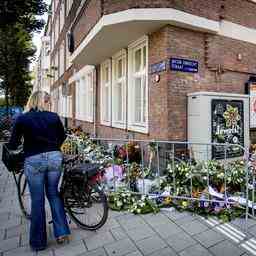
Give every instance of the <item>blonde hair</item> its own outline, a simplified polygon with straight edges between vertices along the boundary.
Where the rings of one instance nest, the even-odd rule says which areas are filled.
[[[34,92],[33,92],[29,98],[29,99],[26,106],[26,111],[30,111],[32,109],[36,109],[41,111],[48,110],[49,110],[50,96],[47,92],[43,91],[36,91]]]

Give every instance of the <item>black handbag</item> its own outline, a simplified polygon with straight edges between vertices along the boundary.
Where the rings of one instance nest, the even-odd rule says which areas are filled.
[[[4,143],[3,145],[2,152],[2,160],[8,171],[11,172],[18,173],[23,169],[24,163],[25,158],[24,155],[23,147],[21,147],[16,150],[10,150],[8,147],[8,143]]]

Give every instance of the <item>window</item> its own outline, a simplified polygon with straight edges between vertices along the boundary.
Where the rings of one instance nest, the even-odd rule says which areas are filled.
[[[61,108],[61,115],[64,117],[72,118],[72,99],[70,87],[67,82],[62,85],[62,92],[61,97],[62,97],[60,102]]]
[[[63,100],[62,91],[62,86],[59,86],[58,89],[58,100],[57,111],[60,116],[62,116],[62,98]]]
[[[73,1],[74,0],[67,0],[67,17],[72,7]]]
[[[59,51],[57,51],[54,58],[54,66],[51,68],[53,68],[54,76],[54,81],[57,81],[59,77]]]
[[[101,123],[107,125],[111,124],[110,123],[111,117],[111,62],[110,60],[106,60],[101,66]]]
[[[66,36],[66,70],[70,68],[72,64],[70,60],[71,55],[69,50],[68,39],[69,41],[68,36]]]
[[[52,100],[51,111],[56,112],[54,113],[58,113],[58,107],[59,95],[59,91],[57,87],[56,89],[52,90],[51,94],[52,96]]]
[[[82,74],[81,73],[80,79],[76,81],[76,118],[80,120],[86,121],[93,122],[93,118],[94,106],[93,107],[94,102],[93,77],[93,73],[94,71],[92,69],[88,71]]]
[[[113,126],[117,126],[119,128],[124,128],[125,124],[126,116],[126,51],[124,50],[119,53],[114,56],[113,55],[112,67],[113,71],[112,74],[113,78],[112,87],[112,110]]]
[[[59,51],[60,55],[60,59],[59,66],[60,76],[62,76],[65,70],[64,71],[65,67],[64,65],[65,63],[65,51],[64,40],[60,46],[60,50]]]
[[[55,45],[58,39],[59,35],[59,15],[57,15],[55,21],[55,25],[54,29],[55,35],[54,40],[55,38],[54,42],[54,46]]]
[[[131,45],[128,50],[129,57],[128,62],[129,60],[129,80],[128,87],[129,107],[128,111],[129,119],[129,129],[135,130],[141,132],[147,132],[148,128],[148,66],[147,60],[148,58],[148,46],[147,39],[148,38],[144,37]]]
[[[63,0],[61,1],[60,10],[60,33],[62,30],[64,25],[65,19],[65,1]]]

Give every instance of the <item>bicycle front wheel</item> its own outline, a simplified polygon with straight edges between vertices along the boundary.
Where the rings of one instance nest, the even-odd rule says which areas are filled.
[[[31,217],[31,198],[27,180],[25,175],[24,172],[25,171],[22,171],[19,176],[18,181],[18,199],[21,211],[25,218],[30,219]]]
[[[97,183],[90,188],[88,193],[85,194],[78,199],[72,199],[64,197],[65,206],[68,213],[70,217],[80,228],[88,230],[96,230],[104,225],[108,217],[108,206],[107,197]]]

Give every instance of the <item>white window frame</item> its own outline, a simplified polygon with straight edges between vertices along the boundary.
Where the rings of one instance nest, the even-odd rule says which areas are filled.
[[[66,15],[68,16],[71,9],[72,9],[73,1],[74,0],[67,0],[67,14]]]
[[[111,97],[112,111],[112,126],[117,128],[121,128],[124,129],[126,125],[126,88],[127,90],[126,85],[127,67],[126,63],[127,61],[126,50],[122,50],[116,54],[112,57],[112,93]],[[118,102],[116,101],[117,97],[117,86],[120,86],[121,83],[122,91],[122,98],[121,102],[122,106],[122,116],[121,120],[118,120]],[[121,59],[122,63],[122,69],[123,75],[119,78],[117,77],[118,67],[118,63]]]
[[[130,45],[128,47],[128,78],[129,76],[128,83],[128,129],[131,130],[143,133],[148,133],[148,102],[149,98],[148,81],[148,36],[144,36],[138,40]],[[144,79],[146,88],[146,95],[143,95],[143,93],[141,106],[143,107],[143,96],[146,97],[145,108],[145,118],[146,118],[145,122],[135,122],[135,79],[136,77],[140,77],[140,78]],[[145,59],[146,59],[145,67],[144,69],[137,72],[134,71],[135,67],[135,53],[138,49],[142,49],[142,60],[143,62],[143,47],[146,47],[146,55]],[[142,117],[144,113],[142,111]]]
[[[91,122],[95,121],[94,120],[94,67],[85,67],[85,69],[77,75],[76,82],[76,111],[75,115],[77,120]]]
[[[111,87],[112,81],[111,83],[112,77],[111,64],[111,60],[109,59],[107,60],[101,64],[100,72],[101,90],[101,124],[108,126],[112,125],[111,124],[112,117],[111,104],[111,96],[112,94],[111,89],[112,85]],[[108,116],[108,120],[106,120],[105,115],[106,106],[105,99],[105,91],[107,87],[109,91],[108,96],[108,112],[109,110]],[[108,68],[109,75],[108,73],[109,80],[107,84],[106,82],[105,84],[104,79],[105,74],[104,73],[106,68]]]
[[[72,66],[71,59],[71,53],[69,52],[68,45],[68,38],[66,35],[66,61],[65,70],[67,70]]]
[[[60,74],[59,75],[60,77],[64,74],[65,70],[65,46],[64,41],[63,41],[60,46],[59,53],[60,57],[59,55],[60,60],[59,65],[59,70]]]
[[[61,0],[60,7],[60,13],[59,11],[60,15],[60,34],[64,26],[65,20],[65,1],[63,0]]]

